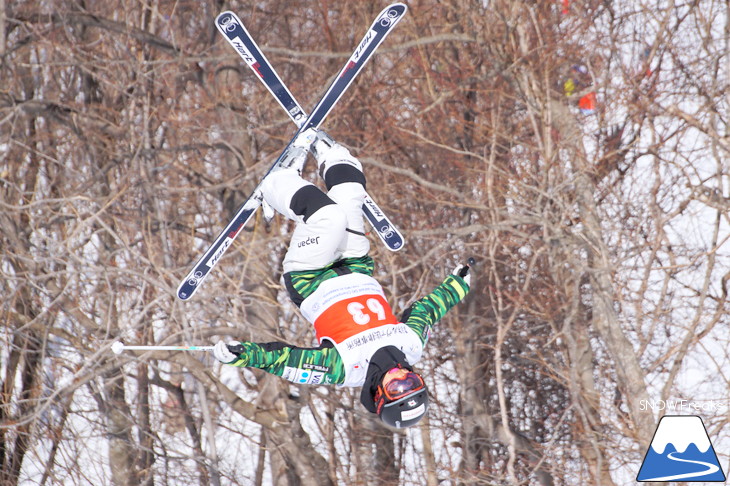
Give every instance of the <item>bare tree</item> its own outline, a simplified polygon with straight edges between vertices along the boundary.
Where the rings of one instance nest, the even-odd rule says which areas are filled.
[[[2,484],[440,484],[624,484],[634,478],[660,413],[649,404],[687,398],[706,405],[728,403],[728,162],[728,4],[719,0],[675,1],[418,1],[326,122],[326,130],[363,160],[370,192],[406,234],[406,249],[389,254],[373,239],[377,275],[397,313],[426,292],[467,255],[477,259],[471,296],[435,327],[420,368],[427,377],[432,404],[427,422],[408,432],[388,430],[361,409],[355,390],[299,387],[259,371],[225,368],[203,353],[110,353],[109,344],[117,339],[144,344],[205,343],[226,339],[312,343],[313,331],[286,299],[279,267],[291,227],[284,219],[256,220],[237,241],[193,301],[182,303],[174,298],[178,282],[295,132],[290,121],[214,29],[213,17],[228,7],[238,13],[303,106],[311,108],[382,5],[365,2],[218,2],[111,0],[103,2],[57,0],[49,2],[0,1],[0,229],[3,340],[0,371],[0,476]],[[713,441],[728,441],[727,413],[699,409]],[[584,114],[579,101],[590,94],[597,105]],[[582,78],[565,87],[579,66]]]

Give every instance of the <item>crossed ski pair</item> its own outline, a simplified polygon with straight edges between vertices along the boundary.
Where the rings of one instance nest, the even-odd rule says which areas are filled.
[[[298,127],[297,132],[284,150],[264,176],[262,180],[280,163],[299,134],[312,127],[318,128],[380,44],[406,12],[407,8],[404,4],[396,3],[385,8],[378,16],[347,62],[308,117],[284,84],[236,15],[231,12],[222,12],[215,21],[219,30],[274,96]],[[182,300],[188,300],[200,286],[246,224],[262,204],[259,184],[178,287],[177,295]],[[363,205],[363,212],[382,240],[390,250],[396,251],[403,247],[403,238],[368,194]]]

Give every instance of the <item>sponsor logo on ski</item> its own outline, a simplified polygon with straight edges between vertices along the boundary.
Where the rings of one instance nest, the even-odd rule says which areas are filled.
[[[221,28],[228,32],[233,32],[236,28],[236,22],[233,15],[229,14],[221,18],[219,21]]]
[[[377,34],[377,32],[371,29],[369,31],[363,39],[358,47],[353,54],[350,60],[351,62],[356,64],[359,60],[373,39]]]
[[[225,252],[231,244],[234,239],[228,236],[222,243],[218,249],[208,261],[207,259],[206,265],[210,268],[214,267]]]
[[[379,21],[380,25],[384,27],[390,26],[393,21],[398,18],[399,14],[397,10],[391,9],[383,15]]]
[[[388,239],[394,236],[395,233],[391,226],[387,225],[380,227],[379,231],[383,236],[384,238]]]
[[[249,66],[253,66],[257,61],[246,47],[240,37],[235,37],[235,38],[230,40],[230,41],[234,48],[238,51],[240,55],[243,59]]]
[[[202,280],[203,276],[203,272],[201,271],[196,271],[188,280],[188,284],[193,287],[197,286],[200,280]]]
[[[364,201],[364,205],[366,205],[369,211],[373,214],[375,218],[380,219],[384,219],[384,214],[379,209],[377,205],[368,197],[366,197]]]

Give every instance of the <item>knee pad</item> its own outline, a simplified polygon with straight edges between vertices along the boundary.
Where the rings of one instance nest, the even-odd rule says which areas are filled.
[[[327,190],[339,184],[352,182],[361,184],[364,188],[366,185],[366,180],[362,171],[352,165],[345,163],[338,163],[329,167],[326,171],[323,177]]]
[[[300,190],[312,184],[302,179],[296,171],[291,169],[284,169],[272,172],[262,181],[260,188],[261,192],[264,199],[269,206],[288,218],[296,220],[298,215],[292,213],[290,207],[292,197]]]
[[[326,206],[337,204],[314,185],[306,185],[297,190],[292,197],[290,204],[290,208],[293,213],[302,217],[305,223],[315,213]]]
[[[365,186],[366,182],[361,163],[354,157],[350,154],[349,150],[342,146],[337,144],[318,157],[319,169],[319,174],[324,180],[328,190],[338,184],[346,182],[356,182]]]

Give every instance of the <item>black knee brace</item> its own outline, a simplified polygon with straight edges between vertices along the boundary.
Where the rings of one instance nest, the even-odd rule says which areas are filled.
[[[327,168],[324,178],[324,181],[328,191],[335,185],[348,182],[360,183],[364,188],[366,185],[366,180],[362,171],[352,165],[345,163],[338,163]]]
[[[336,203],[331,199],[318,188],[312,185],[306,185],[295,192],[290,203],[290,208],[294,213],[303,217],[304,222],[318,210],[328,205]]]

